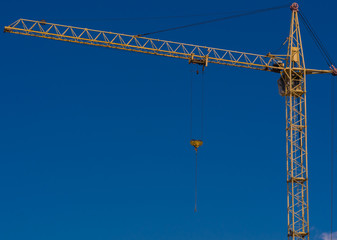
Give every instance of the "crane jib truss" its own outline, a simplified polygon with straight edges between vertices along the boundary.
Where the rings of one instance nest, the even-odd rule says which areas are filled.
[[[298,4],[294,2],[291,6],[292,13],[287,55],[262,55],[221,49],[156,39],[124,34],[89,29],[49,23],[43,20],[39,21],[20,19],[4,28],[4,32],[70,42],[137,52],[176,58],[185,59],[192,63],[206,66],[210,63],[232,66],[265,71],[280,73],[281,77],[278,82],[281,89],[280,94],[285,97],[286,107],[286,148],[287,170],[287,196],[288,230],[287,235],[289,240],[309,240],[309,212],[308,189],[308,167],[307,144],[307,122],[306,99],[306,75],[330,73],[336,77],[337,69],[332,65],[329,70],[306,69],[305,65],[298,16]]]
[[[259,70],[275,72],[280,73],[284,68],[279,64],[286,61],[286,55],[271,55],[273,54],[262,55],[221,49],[169,41],[124,34],[89,29],[44,22],[44,20],[40,21],[20,19],[9,25],[4,28],[4,32],[12,33],[31,36],[75,43],[125,50],[163,56],[175,58],[179,58],[188,60],[192,63],[199,63],[207,66],[210,63],[220,64]],[[324,70],[306,69],[307,74],[327,73],[331,73],[331,70]]]

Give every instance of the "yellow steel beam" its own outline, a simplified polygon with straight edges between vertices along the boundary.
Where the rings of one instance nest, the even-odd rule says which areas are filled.
[[[265,55],[254,54],[195,45],[143,37],[139,37],[132,35],[123,34],[77,27],[48,23],[43,20],[39,21],[23,19],[19,19],[10,25],[4,28],[4,32],[57,40],[103,47],[112,48],[143,53],[183,59],[189,60],[190,63],[194,63],[201,64],[206,66],[211,63],[226,65],[245,68],[274,72],[282,72],[286,61],[286,55],[273,55],[269,54]],[[316,73],[331,73],[331,70],[316,70],[306,69],[307,74]]]

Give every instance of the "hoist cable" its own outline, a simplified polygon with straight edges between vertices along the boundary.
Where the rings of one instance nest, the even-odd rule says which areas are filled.
[[[193,111],[192,113],[193,109],[193,70],[191,69],[190,86],[190,138],[192,139],[193,134],[192,129],[193,131],[192,123],[193,125]]]
[[[331,167],[331,200],[331,207],[331,227],[331,240],[332,240],[333,228],[333,211],[334,203],[333,205],[334,199],[334,183],[333,185],[334,177],[334,128],[335,108],[335,86],[333,77],[331,75]]]
[[[203,139],[204,131],[204,68],[202,71],[202,75],[201,92],[201,139]]]
[[[193,130],[192,126],[193,122],[193,99],[194,101],[193,94],[193,86],[194,74],[199,75],[199,67],[200,66],[196,65],[196,71],[191,71],[191,85],[190,83],[191,91],[191,106],[190,104],[191,111],[190,109],[191,115],[190,119],[191,123],[191,139],[190,144],[194,147],[196,160],[195,158],[195,205],[194,212],[197,212],[197,188],[198,168],[198,161],[197,156],[198,152],[198,148],[203,145],[203,140],[202,142],[203,136],[203,124],[204,106],[204,68],[203,66],[202,71],[201,78],[196,76],[194,80],[198,80],[198,86],[201,86],[201,97],[197,98],[197,100],[201,100],[201,135],[199,135],[200,133],[199,131],[198,136],[202,138],[200,139],[200,138],[193,139]],[[197,101],[199,106],[200,102],[198,101]],[[194,124],[198,126],[200,125],[198,124]]]
[[[145,33],[137,35],[135,36],[139,37],[157,33],[159,33],[176,30],[205,24],[221,21],[236,18],[251,15],[255,14],[283,8],[289,7],[288,3],[287,5],[283,5],[274,7],[261,9],[239,14],[223,17],[205,21],[189,24],[175,27],[164,29],[152,32]]]
[[[197,162],[198,164],[197,159],[197,153],[199,152],[195,151],[196,153],[196,160],[195,164],[196,162],[195,169],[195,207],[194,212],[197,212],[197,169],[198,165]]]
[[[301,11],[299,14],[303,21],[305,25],[305,26],[311,35],[317,47],[318,47],[326,62],[329,66],[334,65],[334,62],[326,49],[326,47],[325,46],[316,33],[310,23]]]

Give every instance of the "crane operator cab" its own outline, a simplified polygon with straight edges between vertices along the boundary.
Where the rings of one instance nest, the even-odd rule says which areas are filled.
[[[290,87],[290,80],[289,75],[290,77],[289,71],[286,70],[281,73],[281,77],[277,80],[279,93],[282,96],[289,96],[290,92],[289,90],[291,86],[291,89],[295,91],[292,92],[296,95],[302,95],[303,93],[303,91],[301,85],[301,81],[303,73],[299,71],[299,72],[292,71],[291,76],[292,87],[291,85]]]

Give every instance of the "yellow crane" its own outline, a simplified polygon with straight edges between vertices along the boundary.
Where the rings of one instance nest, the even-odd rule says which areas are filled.
[[[298,14],[299,8],[298,3],[293,3],[290,8],[292,12],[287,54],[281,55],[270,54],[264,55],[241,52],[209,47],[144,37],[140,35],[130,35],[49,23],[44,20],[40,21],[21,19],[4,28],[4,32],[82,44],[130,51],[188,60],[190,63],[202,65],[206,67],[211,63],[278,73],[281,77],[278,81],[280,94],[285,97],[286,107],[286,149],[287,171],[287,195],[288,239],[294,240],[301,239],[309,239],[309,222],[308,179],[307,128],[306,95],[306,74],[324,74],[328,73],[337,76],[337,70],[332,64],[329,70],[310,69],[305,66]],[[196,149],[203,144],[199,141],[190,142]]]

